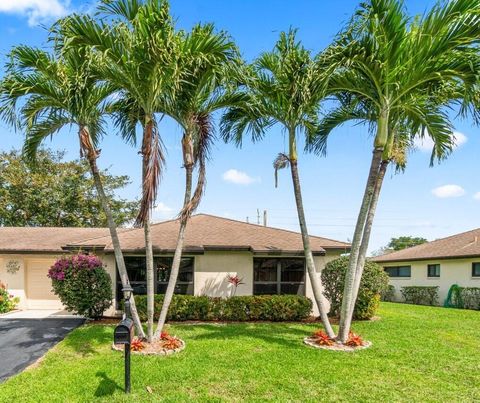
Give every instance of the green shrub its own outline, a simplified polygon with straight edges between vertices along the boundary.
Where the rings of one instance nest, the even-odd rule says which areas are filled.
[[[68,311],[87,317],[96,319],[101,317],[104,311],[110,307],[112,300],[112,287],[110,277],[104,268],[102,262],[97,256],[91,255],[78,254],[78,255],[63,257],[57,260],[50,269],[48,275],[52,281],[52,287],[54,292],[59,298]]]
[[[389,277],[379,265],[371,261],[366,261],[362,278],[354,311],[354,318],[362,320],[370,319],[376,314],[380,300],[380,296],[388,286]],[[322,271],[322,279],[324,287],[324,294],[331,304],[329,316],[339,317],[342,300],[345,277],[348,268],[349,258],[345,256],[329,262]]]
[[[451,307],[467,309],[480,310],[480,287],[461,287],[455,284],[450,287],[444,306]]]
[[[296,321],[305,319],[309,317],[312,309],[312,303],[308,298],[294,295],[236,296],[225,299],[213,297],[184,295],[174,295],[167,317],[170,321],[186,321],[190,320],[209,321]],[[142,295],[134,297],[139,315],[142,321],[147,320],[146,296]],[[159,316],[163,301],[163,295],[155,295],[155,318]]]
[[[388,286],[381,295],[381,299],[382,301],[393,302],[394,300],[395,291],[395,287],[392,285],[388,285]]]
[[[12,295],[8,292],[7,287],[6,285],[1,282],[0,283],[0,314],[9,312],[10,311],[14,309],[19,302],[19,298]]]
[[[415,304],[420,305],[436,305],[438,300],[438,294],[439,286],[405,286],[401,287],[401,291],[402,295],[407,303]]]

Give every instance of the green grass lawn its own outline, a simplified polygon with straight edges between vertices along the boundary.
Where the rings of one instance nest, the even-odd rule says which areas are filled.
[[[186,340],[187,348],[179,354],[168,357],[132,357],[132,394],[127,398],[123,392],[123,355],[110,350],[113,328],[109,326],[89,325],[76,330],[48,354],[38,367],[28,370],[0,385],[0,401],[82,402],[103,399],[107,401],[260,401],[422,401],[480,401],[480,312],[385,303],[379,311],[380,321],[354,323],[354,330],[374,343],[371,348],[353,353],[318,350],[304,346],[301,340],[319,326],[309,324],[221,324],[175,325],[170,327],[170,332]],[[146,386],[151,386],[153,393],[147,392]]]

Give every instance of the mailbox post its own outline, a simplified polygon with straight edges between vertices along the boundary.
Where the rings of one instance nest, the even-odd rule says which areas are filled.
[[[130,314],[130,299],[133,289],[130,287],[126,287],[121,290],[124,292],[125,306],[125,311],[124,316],[122,320],[116,327],[114,331],[114,343],[124,345],[125,359],[125,393],[130,393],[131,386],[130,373],[130,357],[131,343],[133,336],[134,327],[133,320],[129,318]]]

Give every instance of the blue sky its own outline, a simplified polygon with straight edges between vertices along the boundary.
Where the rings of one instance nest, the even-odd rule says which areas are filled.
[[[478,227],[478,213],[480,206],[480,184],[477,165],[480,146],[480,130],[468,121],[455,121],[460,145],[448,160],[433,168],[429,168],[429,146],[425,144],[409,157],[407,172],[397,175],[391,172],[387,175],[372,235],[371,250],[379,249],[393,236],[412,235],[433,239]],[[187,29],[197,22],[214,22],[218,28],[226,30],[233,36],[248,61],[261,52],[270,50],[281,31],[293,27],[298,28],[298,35],[308,49],[317,52],[326,46],[350,15],[358,2],[349,0],[261,0],[171,0],[171,8],[178,27]],[[262,142],[255,144],[245,141],[242,150],[218,141],[209,164],[207,190],[199,211],[242,220],[247,218],[256,223],[257,209],[268,211],[269,225],[298,230],[296,211],[288,171],[280,172],[279,189],[274,187],[272,162],[277,153],[285,150],[285,139],[281,128],[273,127]],[[364,128],[359,126],[343,126],[332,134],[326,159],[302,154],[299,166],[310,233],[342,240],[351,238],[367,174],[372,142]],[[46,26],[54,18],[72,10],[88,10],[94,6],[94,2],[51,0],[0,0],[0,61],[3,66],[6,54],[13,45],[23,44],[46,46]],[[160,126],[167,152],[167,169],[161,183],[155,216],[158,221],[174,216],[180,207],[183,193],[183,175],[180,148],[181,131],[172,121],[164,120]],[[136,198],[140,193],[140,160],[137,150],[122,143],[111,129],[111,134],[104,139],[99,164],[117,174],[128,174],[133,183],[120,193],[123,197]],[[65,149],[70,160],[78,156],[78,144],[74,131],[65,130],[45,144],[55,149]],[[1,150],[21,147],[22,133],[14,133],[0,122]],[[405,3],[412,14],[421,13],[434,2],[423,0],[410,0]]]

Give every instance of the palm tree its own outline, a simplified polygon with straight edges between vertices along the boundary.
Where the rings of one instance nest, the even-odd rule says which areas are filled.
[[[102,79],[117,90],[120,98],[114,108],[116,115],[115,121],[122,135],[129,139],[135,139],[137,122],[142,125],[142,197],[140,211],[136,221],[137,226],[144,226],[147,275],[147,340],[152,342],[153,334],[154,300],[154,271],[153,250],[150,232],[150,216],[156,197],[164,162],[164,154],[158,128],[156,114],[160,109],[159,103],[164,93],[171,90],[171,85],[177,81],[173,78],[175,71],[171,56],[176,54],[174,29],[167,2],[159,0],[138,1],[134,0],[105,0],[99,5],[98,12],[109,18],[110,24],[103,21],[98,21],[89,16],[73,15],[64,20],[63,28],[67,39],[63,45],[69,47],[84,46],[92,48],[101,61],[101,73]]]
[[[345,343],[349,333],[356,298],[361,278],[377,203],[386,169],[391,162],[405,164],[403,157],[416,136],[430,136],[435,142],[431,160],[445,158],[454,143],[452,124],[446,110],[458,104],[460,113],[465,114],[470,111],[475,98],[474,89],[478,79],[479,63],[477,45],[480,32],[480,0],[453,0],[447,3],[439,2],[425,16],[409,19],[401,0],[371,0],[361,6],[345,29],[321,57],[321,64],[329,69],[329,93],[335,95],[339,101],[339,106],[331,111],[322,122],[322,127],[313,142],[317,151],[323,151],[328,134],[337,126],[349,120],[362,120],[368,122],[374,133],[374,143],[370,170],[354,233],[348,271],[346,277],[338,340]]]
[[[37,151],[43,140],[65,127],[74,125],[78,127],[78,135],[81,156],[88,161],[98,196],[105,212],[114,250],[115,259],[123,287],[130,285],[116,227],[99,172],[97,161],[101,151],[97,147],[104,133],[107,99],[112,93],[112,89],[108,84],[98,82],[91,67],[93,61],[90,53],[82,51],[71,51],[62,55],[49,53],[39,49],[26,46],[18,46],[11,51],[11,60],[7,67],[7,74],[0,84],[0,107],[1,117],[12,124],[16,124],[18,114],[19,126],[27,132],[24,147],[24,153],[29,160],[34,161]],[[136,308],[134,299],[132,299],[132,314],[139,336],[145,337]],[[22,106],[17,105],[21,102]]]
[[[162,112],[176,120],[183,130],[182,145],[182,150],[185,172],[185,189],[183,206],[179,216],[180,225],[177,240],[169,281],[159,319],[155,337],[159,337],[165,323],[168,311],[173,295],[178,276],[186,227],[189,219],[199,204],[203,194],[206,177],[206,161],[213,138],[213,131],[212,115],[215,111],[228,106],[240,99],[242,95],[230,93],[226,88],[229,73],[238,60],[236,46],[224,32],[215,33],[213,24],[196,25],[190,33],[178,32],[178,38],[180,51],[176,58],[176,68],[179,73],[179,81],[175,92],[166,93],[163,99]],[[193,170],[198,167],[198,176],[196,186],[192,196]]]
[[[319,128],[319,103],[324,97],[323,85],[325,81],[322,72],[311,58],[310,54],[296,39],[296,32],[292,29],[287,33],[282,33],[273,51],[261,55],[238,80],[243,81],[246,100],[240,104],[228,109],[222,119],[221,126],[222,135],[226,141],[234,141],[240,146],[244,132],[250,132],[254,141],[261,139],[268,128],[277,123],[281,125],[287,133],[289,141],[289,154],[280,154],[274,164],[276,170],[288,166],[291,172],[298,215],[305,255],[306,265],[323,326],[330,337],[335,337],[329,321],[323,295],[321,280],[317,272],[311,249],[303,205],[298,165],[297,136],[303,133],[307,138],[314,137]]]

